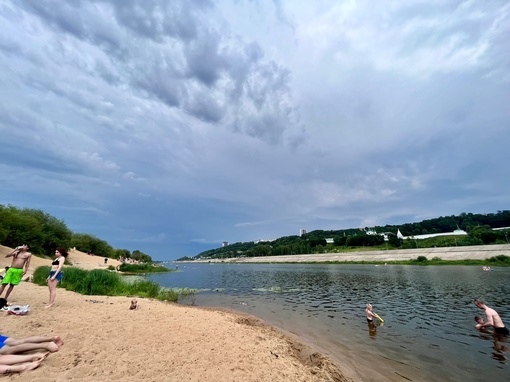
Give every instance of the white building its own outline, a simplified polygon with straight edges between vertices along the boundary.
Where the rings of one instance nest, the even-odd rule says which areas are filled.
[[[469,235],[465,231],[458,228],[452,232],[441,233],[427,234],[418,235],[404,236],[401,233],[399,229],[398,229],[397,233],[397,237],[400,239],[417,239],[417,240],[430,238],[440,236],[454,236]]]

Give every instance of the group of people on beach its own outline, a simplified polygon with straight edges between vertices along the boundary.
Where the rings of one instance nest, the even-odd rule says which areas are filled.
[[[42,362],[50,353],[58,351],[64,343],[60,337],[56,336],[52,337],[46,336],[32,336],[21,339],[16,339],[0,335],[0,374],[6,374],[20,372],[34,369],[39,366]],[[6,291],[5,298],[0,298],[0,310],[8,305],[7,300],[16,285],[22,281],[27,279],[31,256],[28,245],[25,244],[18,247],[4,257],[8,258],[12,256],[12,261],[11,265],[7,270],[1,282],[0,289],[0,296]],[[49,302],[45,308],[51,308],[54,304],[58,282],[62,280],[63,274],[62,268],[67,256],[67,251],[63,248],[58,247],[55,252],[55,258],[51,264],[51,268],[50,273],[47,278],[47,283],[49,290]],[[39,350],[39,352],[31,354],[23,354],[27,352]]]
[[[32,254],[28,251],[29,247],[28,245],[24,244],[25,245],[19,246],[10,253],[5,256],[7,258],[12,257],[12,262],[10,267],[6,267],[7,270],[1,281],[0,290],[0,298],[7,287],[5,298],[7,301],[15,286],[19,284],[21,281],[29,279],[28,272]],[[46,306],[46,308],[51,308],[54,304],[58,282],[62,280],[63,276],[63,266],[68,253],[66,249],[59,246],[55,251],[55,258],[51,264],[51,268],[50,273],[46,279],[49,290],[49,302]]]

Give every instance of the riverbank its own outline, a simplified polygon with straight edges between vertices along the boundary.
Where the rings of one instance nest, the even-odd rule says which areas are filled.
[[[85,296],[58,288],[55,307],[45,309],[48,297],[48,289],[28,282],[23,282],[14,288],[9,302],[13,304],[30,305],[30,313],[24,317],[2,313],[2,334],[16,338],[34,335],[60,335],[66,343],[59,352],[50,355],[38,369],[15,376],[17,381],[45,382],[56,381],[141,381],[262,381],[353,381],[354,370],[346,366],[336,364],[296,338],[280,331],[251,316],[239,313],[185,306],[149,299],[138,299],[140,310],[129,310],[130,297]],[[69,262],[87,268],[105,268],[98,259],[75,251],[70,254]],[[30,266],[31,271],[51,260],[34,257]],[[0,247],[0,256],[10,252],[10,248]]]
[[[326,262],[379,262],[402,261],[414,259],[423,256],[430,260],[437,257],[447,261],[470,260],[482,260],[501,255],[510,256],[510,244],[498,245],[473,246],[459,247],[424,248],[410,249],[386,250],[335,253],[315,254],[308,254],[281,256],[253,257],[237,258],[195,260],[195,262],[240,262],[255,263],[291,263]]]

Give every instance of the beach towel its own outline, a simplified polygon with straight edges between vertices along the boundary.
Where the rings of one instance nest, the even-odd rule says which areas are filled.
[[[7,310],[7,313],[13,315],[26,315],[30,310],[29,305],[22,306],[20,305],[11,305],[13,306],[9,306]]]

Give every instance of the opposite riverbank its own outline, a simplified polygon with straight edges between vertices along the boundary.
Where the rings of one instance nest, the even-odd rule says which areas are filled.
[[[423,256],[430,260],[434,258],[440,258],[447,261],[472,260],[482,260],[501,255],[510,256],[510,244],[498,245],[471,246],[459,247],[422,248],[412,249],[386,250],[335,253],[315,254],[308,254],[281,256],[253,257],[247,257],[220,259],[213,259],[195,260],[195,262],[235,262],[258,263],[301,263],[324,262],[381,262],[402,261],[411,260]]]

